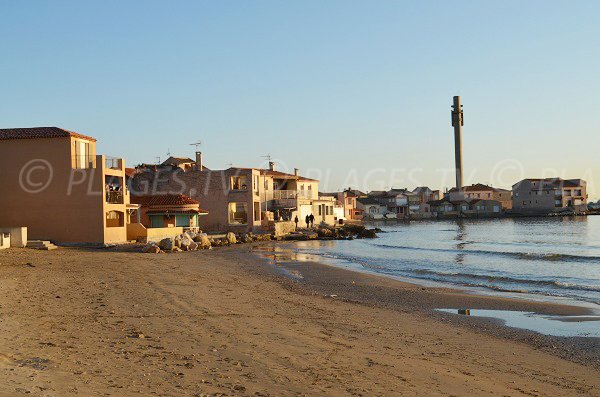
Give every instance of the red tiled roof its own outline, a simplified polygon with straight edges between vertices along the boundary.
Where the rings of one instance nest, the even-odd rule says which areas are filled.
[[[162,214],[166,213],[177,214],[208,214],[208,211],[201,209],[197,209],[199,210],[184,210],[180,211],[174,210],[168,211],[170,210],[153,210],[147,211],[147,214]]]
[[[0,140],[29,139],[49,138],[70,137],[80,138],[92,141],[96,141],[96,139],[85,135],[55,127],[34,127],[32,128],[22,128],[0,129]]]
[[[131,196],[130,203],[138,204],[146,206],[159,206],[194,205],[199,205],[199,202],[190,198],[190,197],[180,194],[174,195],[168,194],[163,195],[157,195],[135,196]]]

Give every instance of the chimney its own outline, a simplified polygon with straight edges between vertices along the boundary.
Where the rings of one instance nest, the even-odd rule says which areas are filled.
[[[275,171],[275,163],[273,161],[269,161],[269,170],[271,171]]]
[[[299,176],[299,170],[298,168],[294,168],[294,174],[295,176]]]
[[[462,153],[462,127],[464,124],[463,111],[460,99],[460,96],[453,96],[453,109],[451,113],[452,117],[452,126],[454,127],[455,149],[455,160],[456,182],[456,187],[459,191],[462,190],[463,184],[463,176]]]
[[[203,167],[202,156],[202,152],[198,151],[196,151],[196,169],[200,171],[202,171]]]

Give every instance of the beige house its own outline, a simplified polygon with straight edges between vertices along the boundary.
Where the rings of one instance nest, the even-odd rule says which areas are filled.
[[[335,199],[328,197],[319,197],[318,189],[320,181],[300,176],[297,169],[293,174],[276,171],[272,162],[269,169],[231,167],[224,170],[210,170],[202,166],[195,165],[187,170],[177,169],[167,172],[152,170],[139,171],[134,175],[132,188],[135,194],[144,194],[143,190],[149,186],[154,186],[158,189],[157,193],[184,194],[200,202],[208,214],[202,217],[202,229],[208,231],[231,231],[238,232],[267,230],[272,227],[273,222],[281,220],[293,220],[297,216],[299,220],[299,226],[303,226],[306,215],[314,215],[316,224],[322,223],[335,224],[334,206]],[[158,180],[165,180],[163,184],[154,183]]]
[[[512,208],[512,193],[510,190],[495,188],[494,187],[478,183],[470,186],[465,186],[461,189],[453,188],[448,191],[447,198],[452,201],[467,200],[494,200],[500,202],[503,210],[508,210]]]
[[[88,136],[54,127],[0,129],[0,185],[4,188],[0,198],[0,227],[27,226],[29,239],[49,240],[60,243],[86,243],[103,244],[123,242],[127,240],[126,225],[128,211],[129,195],[125,185],[125,160],[96,155],[96,140]]]
[[[587,209],[587,197],[586,182],[581,179],[574,179],[566,180],[559,178],[547,178],[543,179],[525,179],[513,185],[512,190],[513,210],[515,213],[528,214],[541,214],[571,210],[575,212],[585,212]]]
[[[344,216],[346,220],[362,220],[363,210],[358,208],[357,203],[357,199],[361,197],[367,197],[367,195],[359,190],[349,188],[337,194],[338,201],[344,208]]]

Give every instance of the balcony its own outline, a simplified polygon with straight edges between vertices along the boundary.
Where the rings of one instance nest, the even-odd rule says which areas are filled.
[[[299,198],[303,198],[310,199],[312,196],[312,190],[275,190],[273,193],[273,199],[276,200],[290,200],[290,199],[294,200]]]
[[[105,168],[117,170],[121,170],[121,159],[114,157],[105,156]]]
[[[123,204],[124,202],[124,196],[122,191],[107,191],[106,194],[106,202],[110,204]]]

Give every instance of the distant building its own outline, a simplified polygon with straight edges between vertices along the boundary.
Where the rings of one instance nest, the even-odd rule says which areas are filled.
[[[96,154],[96,139],[82,134],[55,127],[0,129],[0,185],[2,189],[0,196],[0,226],[23,226],[28,228],[29,239],[46,240],[61,243],[82,243],[105,244],[126,242],[129,212],[132,208],[129,203],[129,194],[125,182],[125,160]]]
[[[388,212],[387,206],[380,203],[380,201],[372,197],[361,197],[356,199],[357,206],[362,212],[362,219],[367,220],[371,219],[372,220],[383,219]]]
[[[467,200],[478,199],[495,200],[500,202],[503,210],[508,210],[512,208],[512,194],[510,190],[501,189],[479,183],[469,186],[465,186],[460,189],[454,188],[450,189],[445,196],[452,201],[467,199]]]
[[[338,201],[343,205],[344,209],[344,215],[346,219],[351,220],[358,220],[362,219],[362,210],[357,207],[357,199],[360,197],[366,197],[366,194],[358,190],[349,188],[338,193]]]
[[[587,209],[587,197],[586,182],[581,179],[573,179],[565,180],[561,178],[546,178],[544,179],[525,179],[513,185],[512,190],[513,212],[523,214],[544,214],[569,210],[575,212],[585,212]]]

